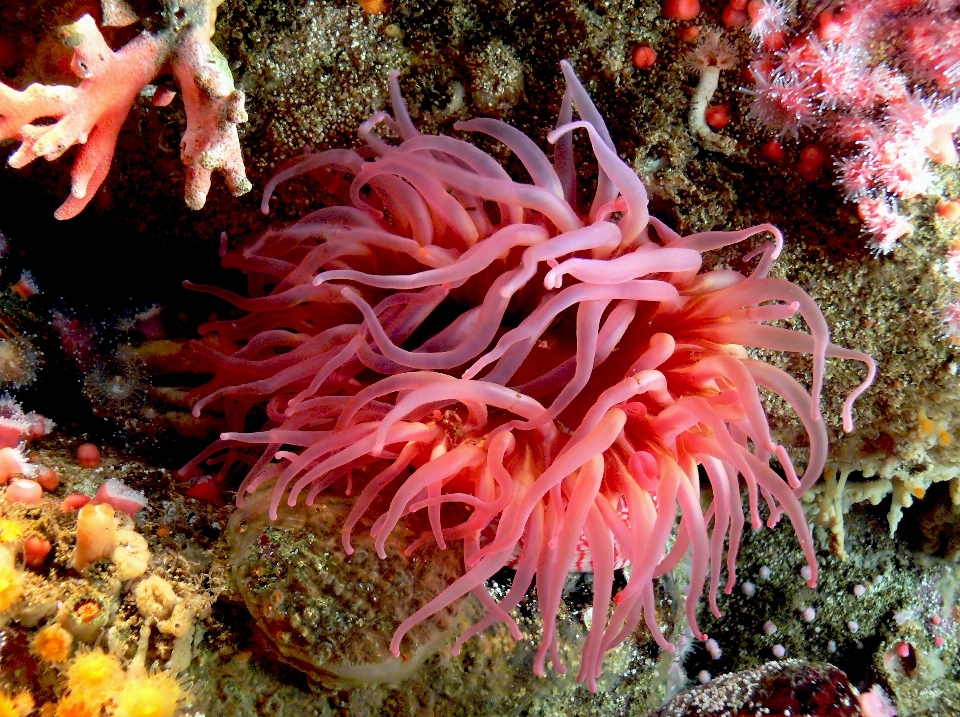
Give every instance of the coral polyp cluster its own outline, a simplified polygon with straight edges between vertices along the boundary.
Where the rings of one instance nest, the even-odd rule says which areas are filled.
[[[67,693],[58,704],[56,710],[57,717],[89,716],[108,715],[112,717],[173,717],[186,694],[177,678],[166,671],[151,674],[139,666],[133,666],[126,670],[116,657],[97,649],[80,652],[69,664],[66,672],[67,680]]]
[[[380,556],[400,520],[424,527],[407,554],[427,542],[463,544],[464,574],[399,625],[390,647],[397,656],[409,630],[472,591],[488,611],[453,647],[500,620],[522,636],[510,613],[535,581],[544,630],[533,668],[540,675],[548,658],[563,673],[555,622],[569,571],[593,571],[593,615],[577,677],[594,690],[605,653],[625,640],[642,621],[662,648],[672,650],[656,621],[653,583],[692,551],[686,616],[697,637],[697,602],[704,591],[715,614],[723,569],[728,592],[736,582],[736,553],[747,516],[760,529],[762,500],[772,527],[786,513],[809,565],[811,586],[817,579],[815,550],[798,498],[818,479],[829,445],[819,406],[827,357],[863,361],[866,377],[843,404],[843,427],[852,429],[852,402],[873,380],[874,364],[868,355],[831,344],[827,323],[815,302],[797,285],[768,275],[783,245],[779,230],[770,225],[681,236],[650,213],[642,180],[618,156],[603,119],[567,63],[562,64],[567,83],[557,127],[548,138],[555,148],[552,161],[521,131],[493,119],[458,123],[457,130],[488,135],[513,151],[533,183],[517,182],[494,158],[461,139],[419,134],[408,117],[395,75],[390,81],[394,116],[378,112],[359,128],[365,151],[333,150],[305,155],[283,168],[267,187],[264,208],[280,181],[310,172],[344,201],[313,212],[291,226],[271,230],[240,252],[226,254],[224,264],[248,272],[253,299],[202,286],[250,313],[242,318],[209,323],[198,346],[217,368],[214,378],[198,390],[197,413],[216,402],[237,427],[183,469],[188,475],[220,461],[222,476],[239,463],[250,467],[237,497],[272,489],[271,518],[282,502],[312,504],[329,491],[357,496],[343,528],[343,547],[351,552],[351,532],[369,510],[379,515],[371,527]],[[788,451],[772,439],[758,390],[763,386],[792,406],[809,435],[808,463],[799,477]],[[598,163],[597,186],[589,210],[579,207],[573,133],[585,132]],[[812,383],[809,390],[785,371],[749,357],[746,346],[811,355]],[[769,238],[743,256],[753,271],[703,270],[703,255],[760,236]],[[498,603],[483,582],[506,566],[516,569],[512,587]],[[265,403],[269,423],[262,431],[241,431],[252,408]],[[629,563],[628,583],[613,599],[615,570]],[[776,324],[800,314],[810,334]]]
[[[899,202],[933,192],[938,177],[929,164],[956,165],[960,159],[952,136],[960,129],[960,107],[954,98],[960,73],[960,16],[955,3],[932,0],[849,0],[839,3],[819,3],[803,17],[787,11],[787,4],[766,0],[756,0],[751,11],[751,25],[758,52],[749,67],[752,85],[750,115],[778,135],[811,137],[831,145],[837,159],[838,180],[849,200],[855,201],[872,249],[879,254],[890,253],[915,227],[898,209]]]

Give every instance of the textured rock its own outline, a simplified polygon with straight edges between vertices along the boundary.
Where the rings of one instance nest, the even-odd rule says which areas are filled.
[[[760,717],[768,715],[789,715],[793,717],[861,717],[857,693],[843,672],[829,665],[798,660],[786,660],[777,662],[769,662],[747,670],[723,676],[706,685],[682,692],[650,717]]]

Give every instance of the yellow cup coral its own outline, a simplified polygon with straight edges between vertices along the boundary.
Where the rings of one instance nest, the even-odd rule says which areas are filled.
[[[127,675],[124,685],[117,699],[116,708],[113,713],[113,717],[173,717],[177,710],[179,702],[186,697],[186,693],[176,678],[169,672],[161,672],[149,675],[142,671],[131,670]]]
[[[0,544],[0,614],[7,612],[19,599],[23,591],[22,573],[16,569],[14,552]]]
[[[0,689],[0,717],[25,717],[33,711],[33,696],[28,692],[22,692],[15,697],[11,697],[4,691]]]
[[[124,669],[115,657],[98,649],[78,653],[68,667],[67,672],[68,701],[75,701],[89,707],[94,707],[93,714],[97,714],[100,706],[107,702],[122,688],[125,678]]]
[[[10,519],[4,518],[0,520],[0,543],[15,544],[21,540],[24,532],[22,522]]]
[[[33,710],[34,704],[32,696],[27,692],[20,693],[14,697],[10,697],[7,693],[0,689],[0,717],[25,717]]]
[[[70,656],[73,644],[73,636],[58,624],[52,624],[45,627],[38,632],[31,642],[31,649],[36,655],[46,662],[53,663],[65,662]]]
[[[174,717],[180,704],[189,695],[172,672],[166,671],[150,674],[141,666],[134,666],[126,671],[118,658],[99,649],[79,652],[66,669],[67,691],[56,707],[56,717],[100,717],[104,714],[114,717]],[[4,713],[0,712],[0,717],[7,717]]]
[[[100,717],[102,704],[92,704],[82,699],[78,696],[68,695],[58,702],[53,713],[57,717]],[[41,711],[41,717],[46,717],[47,713]]]

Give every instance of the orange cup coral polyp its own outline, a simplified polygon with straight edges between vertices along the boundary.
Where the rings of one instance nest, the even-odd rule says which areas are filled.
[[[550,134],[553,162],[520,131],[493,119],[458,123],[463,132],[486,134],[514,151],[533,183],[517,182],[489,155],[459,138],[420,135],[407,114],[395,76],[390,79],[394,116],[378,112],[359,128],[365,151],[331,150],[302,156],[280,171],[267,186],[264,209],[279,182],[305,172],[327,179],[344,204],[319,209],[290,226],[271,230],[223,263],[248,272],[253,299],[206,287],[250,313],[242,319],[209,323],[198,346],[219,366],[214,379],[198,391],[197,412],[217,401],[238,426],[183,470],[190,474],[209,460],[250,466],[237,500],[263,486],[273,491],[272,516],[281,501],[311,503],[326,491],[345,490],[357,500],[342,532],[349,553],[351,531],[366,510],[381,511],[373,529],[381,556],[389,532],[412,513],[424,517],[424,540],[463,541],[464,575],[398,626],[391,647],[396,655],[407,630],[472,590],[489,612],[455,644],[502,620],[520,637],[510,613],[535,580],[545,629],[533,669],[542,674],[547,656],[561,672],[555,621],[568,572],[588,569],[594,572],[593,617],[578,677],[594,690],[605,652],[624,641],[642,620],[665,649],[671,649],[655,620],[653,583],[691,549],[692,563],[686,610],[697,636],[696,605],[705,589],[713,612],[724,563],[727,592],[734,586],[737,548],[745,522],[740,483],[746,487],[750,523],[759,528],[761,497],[773,523],[786,513],[817,581],[813,543],[798,499],[820,475],[829,446],[819,407],[826,357],[864,362],[867,377],[844,403],[844,427],[852,428],[852,402],[872,381],[875,366],[869,356],[833,345],[822,312],[803,289],[768,274],[783,245],[773,225],[681,236],[649,213],[644,184],[617,155],[604,121],[567,63],[562,63],[567,84],[557,128]],[[809,433],[809,459],[802,477],[796,475],[789,454],[770,434],[758,387],[774,391],[794,408]],[[572,133],[585,131],[599,166],[597,188],[589,210],[578,206]],[[770,237],[744,258],[756,260],[751,273],[702,269],[702,254],[758,236]],[[813,371],[810,391],[787,373],[748,357],[750,346],[812,355]],[[497,603],[483,582],[508,564],[516,569],[512,589]],[[265,401],[269,424],[261,431],[241,432],[248,410]],[[628,584],[611,603],[615,569],[629,562]],[[771,324],[799,313],[811,331],[806,334]],[[701,469],[712,493],[707,510],[702,509]],[[770,456],[777,456],[785,478],[770,469]],[[401,140],[396,144],[375,131],[379,125]]]

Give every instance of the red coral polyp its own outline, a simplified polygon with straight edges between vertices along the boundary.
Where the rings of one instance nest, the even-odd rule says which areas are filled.
[[[661,647],[671,650],[655,619],[653,584],[690,550],[692,558],[686,617],[699,638],[695,609],[705,589],[714,614],[723,566],[728,594],[734,585],[738,543],[746,520],[740,492],[743,484],[751,526],[760,529],[762,500],[771,526],[787,514],[816,583],[815,549],[798,498],[818,479],[829,447],[819,407],[826,357],[863,361],[867,376],[843,405],[844,428],[852,429],[852,401],[873,381],[874,363],[867,355],[831,344],[826,322],[816,303],[794,283],[767,275],[783,244],[779,230],[770,225],[681,236],[649,214],[645,185],[618,156],[602,118],[567,63],[562,64],[567,83],[557,127],[551,134],[553,162],[519,130],[491,118],[462,122],[457,130],[488,135],[514,151],[533,183],[516,182],[491,156],[459,138],[420,135],[408,117],[395,75],[390,82],[394,116],[378,113],[360,127],[366,154],[340,149],[304,155],[283,169],[267,187],[264,208],[279,181],[308,172],[333,181],[352,175],[345,205],[321,208],[292,225],[270,231],[224,263],[249,272],[256,299],[202,286],[251,313],[238,320],[210,323],[199,346],[219,367],[215,378],[198,392],[197,412],[216,401],[239,426],[251,408],[265,401],[270,423],[260,432],[229,432],[183,470],[196,473],[207,462],[251,464],[237,500],[261,488],[272,490],[271,517],[282,502],[311,504],[327,490],[345,490],[357,500],[342,532],[347,553],[352,530],[367,510],[381,510],[372,530],[382,557],[387,537],[400,520],[423,519],[424,534],[407,552],[428,541],[463,543],[464,575],[400,624],[390,647],[396,655],[408,630],[471,591],[489,611],[454,646],[501,620],[522,637],[510,614],[536,579],[544,631],[533,669],[542,675],[547,657],[562,672],[555,619],[570,570],[594,571],[593,618],[577,677],[595,690],[604,654],[626,639],[643,620]],[[794,408],[809,434],[809,458],[802,478],[796,475],[789,453],[772,439],[758,388],[770,389]],[[597,188],[589,211],[578,208],[572,133],[586,131],[598,164]],[[756,263],[751,273],[702,269],[702,254],[760,236],[770,238],[743,258]],[[810,391],[784,371],[749,357],[746,347],[810,354],[814,365]],[[497,603],[483,582],[508,565],[517,570],[510,591]],[[807,334],[773,324],[799,313],[811,330]],[[630,564],[627,586],[612,600],[615,569]],[[395,145],[375,131],[380,125],[402,141]],[[769,466],[776,455],[785,477]]]

